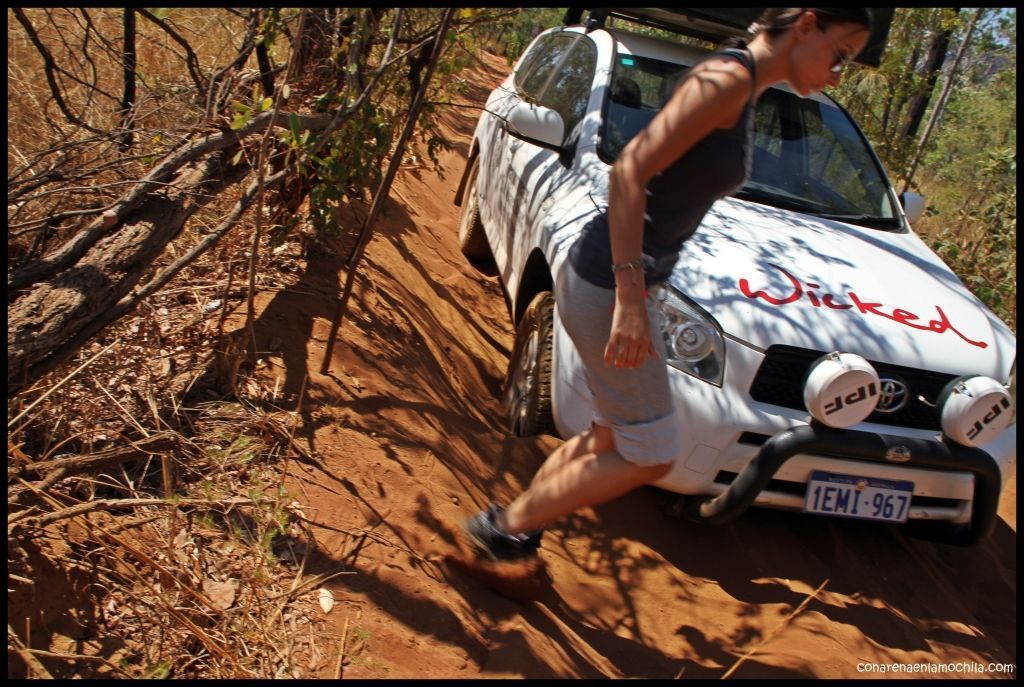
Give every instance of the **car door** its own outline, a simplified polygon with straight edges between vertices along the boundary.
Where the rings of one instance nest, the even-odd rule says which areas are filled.
[[[513,293],[519,274],[530,253],[540,242],[540,221],[566,187],[575,152],[571,146],[559,152],[506,133],[509,177],[505,190],[507,211],[505,228],[497,228],[511,237],[504,248],[506,254],[495,257],[505,273],[507,283]],[[565,31],[553,35],[547,54],[523,81],[520,94],[523,99],[554,110],[561,115],[564,125],[563,143],[576,140],[577,128],[586,114],[596,71],[597,49],[592,39],[581,31]]]
[[[480,216],[499,266],[505,263],[498,257],[506,254],[506,224],[509,200],[506,190],[511,176],[509,164],[510,155],[507,149],[510,139],[505,127],[505,121],[509,113],[521,100],[522,83],[534,70],[537,65],[549,57],[548,49],[554,34],[550,32],[538,36],[520,58],[511,77],[493,91],[486,104],[477,133],[480,148],[479,169],[476,181]]]

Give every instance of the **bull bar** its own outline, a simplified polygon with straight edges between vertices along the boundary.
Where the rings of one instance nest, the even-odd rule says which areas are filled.
[[[699,497],[688,502],[687,513],[696,521],[714,524],[724,524],[734,520],[747,510],[785,462],[796,455],[808,453],[892,465],[972,472],[975,478],[975,485],[970,522],[951,536],[948,532],[943,536],[952,543],[969,546],[987,537],[995,527],[1002,477],[998,465],[991,455],[982,449],[963,446],[945,438],[941,440],[917,439],[863,431],[832,428],[812,420],[810,424],[783,430],[766,441],[755,456],[724,492],[714,497]],[[947,522],[912,521],[906,525],[918,525],[918,531],[927,534],[928,525],[949,526]]]

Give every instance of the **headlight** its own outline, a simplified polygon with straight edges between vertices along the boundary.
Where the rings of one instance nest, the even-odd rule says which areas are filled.
[[[674,367],[692,376],[721,387],[724,373],[725,355],[724,339],[716,323],[702,310],[677,292],[666,286],[655,297],[662,316],[662,333],[667,353],[667,362]]]

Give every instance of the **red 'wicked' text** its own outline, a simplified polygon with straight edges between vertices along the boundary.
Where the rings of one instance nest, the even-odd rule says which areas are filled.
[[[851,303],[837,303],[835,295],[827,294],[820,296],[810,289],[820,288],[819,284],[809,282],[805,285],[789,272],[780,266],[768,263],[772,267],[783,273],[792,285],[792,291],[780,297],[773,296],[762,290],[752,291],[747,278],[741,278],[738,283],[742,292],[748,298],[761,299],[772,305],[780,306],[796,302],[806,295],[808,301],[816,308],[824,307],[835,310],[855,310],[860,313],[878,316],[918,330],[935,332],[941,334],[950,330],[967,343],[980,348],[988,348],[987,342],[971,340],[955,327],[940,306],[936,305],[937,318],[922,322],[920,317],[914,313],[900,308],[889,309],[882,303],[865,300],[852,291],[846,293]]]

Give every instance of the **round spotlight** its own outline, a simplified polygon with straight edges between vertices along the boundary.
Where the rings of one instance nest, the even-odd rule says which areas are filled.
[[[938,398],[937,406],[940,410],[942,431],[954,441],[969,447],[981,446],[995,439],[1013,420],[1012,398],[1007,388],[995,380],[984,376],[965,376],[953,380],[945,386]]]
[[[863,421],[874,411],[879,400],[880,384],[878,374],[870,364],[859,355],[837,351],[821,357],[811,365],[804,382],[804,400],[807,408],[815,419],[824,424],[836,428],[849,427]]]

